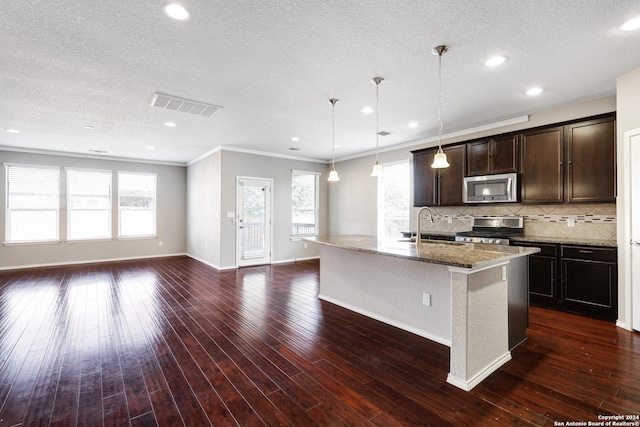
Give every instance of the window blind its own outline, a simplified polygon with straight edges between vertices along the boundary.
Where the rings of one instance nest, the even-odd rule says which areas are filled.
[[[111,238],[111,187],[112,175],[111,171],[76,169],[67,168],[67,189],[68,227],[67,238],[71,240]]]
[[[23,242],[54,241],[59,239],[59,196],[60,168],[43,166],[27,165],[5,164],[6,172],[6,219],[5,238],[7,242]]]
[[[119,237],[150,236],[155,236],[156,232],[156,174],[147,174],[128,172],[118,172],[118,193],[119,215]]]

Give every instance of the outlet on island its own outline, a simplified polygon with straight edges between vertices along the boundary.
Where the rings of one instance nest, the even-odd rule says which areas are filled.
[[[423,293],[423,305],[427,306],[431,306],[431,295],[427,293]]]

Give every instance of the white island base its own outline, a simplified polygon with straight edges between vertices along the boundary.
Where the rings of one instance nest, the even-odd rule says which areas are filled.
[[[319,298],[450,347],[450,371],[446,381],[466,391],[470,390],[511,358],[509,347],[508,294],[508,269],[524,270],[517,275],[526,274],[526,256],[508,257],[468,268],[433,263],[321,244],[320,251],[320,293]]]

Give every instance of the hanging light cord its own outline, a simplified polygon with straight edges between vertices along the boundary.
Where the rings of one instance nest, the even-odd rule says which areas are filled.
[[[335,102],[332,102],[332,170],[335,170]]]
[[[379,140],[379,82],[377,82],[376,85],[376,163],[378,163]]]
[[[438,140],[438,144],[440,150],[441,148],[441,136],[443,128],[442,119],[441,120],[442,112],[442,79],[441,75],[442,61],[442,51],[439,55],[438,75],[439,87],[439,95],[438,118],[439,127]]]

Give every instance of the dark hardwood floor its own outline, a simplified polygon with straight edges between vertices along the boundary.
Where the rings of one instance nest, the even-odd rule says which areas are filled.
[[[307,426],[355,425],[384,426],[431,425],[554,425],[554,421],[598,421],[598,415],[632,415],[640,413],[640,334],[623,331],[610,323],[532,307],[527,342],[513,352],[513,359],[468,394],[446,383],[449,348],[318,300],[318,261],[312,261],[220,272],[185,256],[152,260],[0,272],[0,425],[167,426],[284,425]]]

